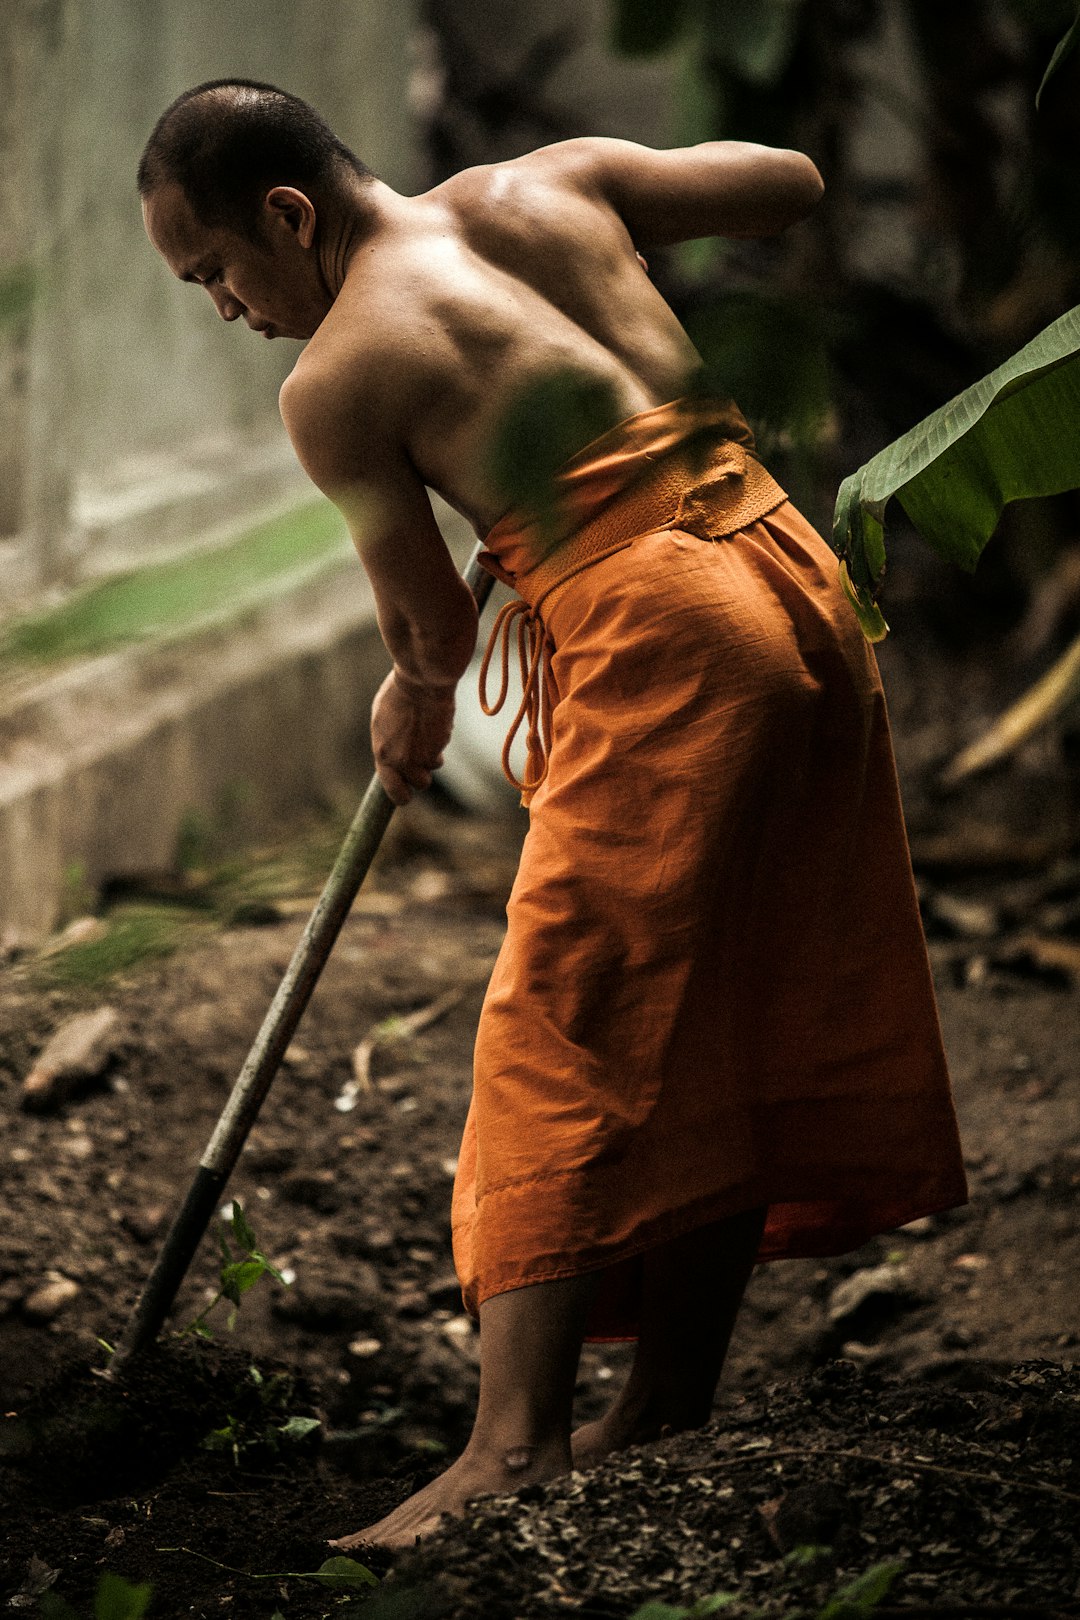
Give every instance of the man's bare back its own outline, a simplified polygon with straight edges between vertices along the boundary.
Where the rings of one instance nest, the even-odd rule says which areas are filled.
[[[822,191],[816,167],[800,153],[720,141],[675,151],[655,151],[624,141],[587,137],[557,144],[511,162],[468,170],[422,196],[406,197],[343,163],[331,164],[329,184],[261,186],[248,233],[200,218],[180,180],[145,158],[140,181],[148,235],[176,275],[204,287],[225,320],[243,319],[256,332],[311,340],[280,392],[281,413],[303,467],[343,511],[376,596],[379,625],[395,665],[372,709],[372,741],[379,778],[397,804],[429,785],[452,729],[455,687],[476,645],[477,614],[434,520],[426,488],[435,488],[484,534],[503,514],[504,500],[493,482],[490,451],[506,408],[533,382],[559,371],[603,386],[611,403],[611,423],[683,394],[701,362],[674,315],[642,271],[635,249],[711,235],[773,235],[809,212]],[[192,92],[217,117],[254,88]]]
[[[627,227],[607,200],[582,186],[573,143],[506,164],[466,171],[410,204],[352,259],[336,303],[297,366],[297,383],[327,367],[347,370],[355,381],[357,406],[398,437],[419,477],[467,516],[481,535],[503,514],[488,471],[489,446],[513,401],[533,382],[560,370],[606,385],[617,405],[614,421],[679,395],[700,363],[681,327],[642,269]]]
[[[692,154],[652,153],[620,142],[583,139],[561,143],[513,161],[464,171],[426,194],[386,210],[381,227],[352,258],[334,306],[313,337],[282,397],[287,422],[292,392],[327,388],[327,372],[352,395],[353,422],[378,423],[377,436],[396,438],[419,478],[467,516],[481,536],[503,515],[499,497],[490,480],[489,449],[507,409],[535,380],[562,371],[605,385],[614,400],[614,421],[682,394],[701,362],[673,313],[643,271],[635,247],[684,235],[679,223],[633,198],[634,172]],[[736,224],[777,229],[791,214],[780,200],[769,219],[737,213]],[[615,204],[621,186],[637,204],[636,236]],[[739,147],[771,164],[784,155]],[[645,173],[638,187],[663,182]]]

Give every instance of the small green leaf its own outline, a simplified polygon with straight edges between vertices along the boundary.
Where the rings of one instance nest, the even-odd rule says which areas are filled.
[[[134,1585],[115,1573],[105,1572],[99,1581],[94,1602],[94,1620],[140,1620],[148,1605],[152,1589],[150,1584]]]
[[[233,1256],[232,1251],[229,1245],[224,1226],[219,1225],[216,1230],[219,1248],[224,1264],[227,1265],[233,1263]]]
[[[326,1560],[315,1573],[315,1578],[332,1589],[346,1591],[379,1584],[378,1579],[371,1570],[357,1561],[346,1556],[339,1555]]]
[[[284,1286],[289,1287],[290,1283],[281,1272],[268,1258],[261,1250],[255,1249],[250,1257],[261,1262],[266,1273]]]
[[[236,1443],[238,1430],[236,1420],[229,1415],[225,1425],[206,1434],[201,1442],[202,1449],[211,1451],[231,1449]]]
[[[830,1548],[824,1545],[816,1543],[800,1543],[785,1555],[784,1561],[786,1565],[796,1568],[808,1568],[818,1563],[824,1558],[830,1555]]]
[[[232,1206],[231,1226],[234,1237],[247,1254],[251,1254],[257,1247],[257,1239],[244,1213],[239,1201],[234,1199]]]
[[[238,1305],[242,1295],[252,1288],[266,1270],[265,1264],[261,1259],[249,1258],[233,1262],[221,1269],[221,1289],[226,1298]]]
[[[283,1424],[278,1427],[278,1432],[285,1438],[289,1440],[299,1440],[305,1437],[321,1426],[321,1420],[312,1417],[292,1416]]]
[[[1049,82],[1080,43],[1080,7],[1071,26],[1055,48],[1038,89],[1035,99],[1036,110],[1040,110],[1042,97]]]
[[[852,582],[846,561],[841,560],[839,564],[839,575],[842,588],[853,608],[866,639],[872,643],[880,642],[888,634],[888,626],[877,605],[869,594],[859,590]]]
[[[816,1620],[868,1620],[904,1567],[898,1562],[883,1562],[872,1567],[837,1590],[818,1613]]]

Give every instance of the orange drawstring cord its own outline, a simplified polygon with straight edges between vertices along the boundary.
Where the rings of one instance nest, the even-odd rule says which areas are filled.
[[[508,695],[511,627],[517,619],[517,647],[522,686],[522,698],[504,742],[501,759],[503,771],[509,782],[524,794],[532,794],[546,778],[551,747],[553,706],[550,692],[554,683],[551,665],[551,642],[542,620],[531,606],[519,598],[504,605],[495,619],[481,665],[479,684],[480,703],[484,713],[490,716],[500,711]],[[510,751],[524,719],[528,721],[527,738],[527,761],[523,780],[517,779],[510,765]],[[493,703],[487,697],[488,672],[497,644],[501,649],[501,675],[498,695]],[[530,777],[530,768],[539,759],[539,773]]]

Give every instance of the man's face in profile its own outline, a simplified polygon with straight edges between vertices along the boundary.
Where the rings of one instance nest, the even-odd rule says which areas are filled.
[[[310,338],[324,312],[312,310],[310,292],[297,259],[295,233],[280,228],[279,220],[267,206],[272,228],[256,240],[225,227],[207,226],[197,218],[181,186],[166,181],[143,199],[143,218],[148,237],[169,268],[180,279],[204,287],[222,319],[231,322],[242,317],[250,329],[268,338],[279,337]]]

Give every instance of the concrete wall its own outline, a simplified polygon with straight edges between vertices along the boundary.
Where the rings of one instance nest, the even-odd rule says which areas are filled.
[[[416,122],[408,107],[412,0],[230,0],[4,0],[0,33],[0,281],[17,266],[32,270],[35,294],[28,316],[8,320],[0,297],[0,652],[6,622],[69,598],[110,574],[136,572],[165,556],[211,548],[271,512],[312,498],[277,416],[276,393],[300,346],[263,343],[241,326],[223,326],[203,292],[174,282],[145,239],[134,179],[139,152],[159,112],[183,89],[203,79],[235,75],[277,82],[311,100],[345,139],[390,183],[410,190],[421,178]],[[53,926],[63,906],[65,874],[79,868],[91,887],[110,876],[169,866],[179,826],[191,810],[212,814],[223,793],[242,788],[250,832],[260,836],[303,806],[339,795],[366,771],[366,710],[384,665],[369,592],[355,558],[341,558],[304,586],[291,581],[190,634],[39,668],[0,661],[0,938],[34,938]]]
[[[277,418],[276,389],[299,348],[260,342],[241,325],[223,326],[204,293],[173,281],[144,238],[133,173],[153,121],[179,91],[204,79],[233,75],[273,81],[310,99],[379,175],[407,192],[436,177],[425,164],[420,135],[426,120],[455,134],[456,166],[506,157],[564,135],[602,131],[662,144],[675,140],[671,64],[616,61],[605,54],[606,0],[303,0],[4,0],[0,39],[0,270],[30,265],[37,294],[27,317],[5,322],[0,298],[0,942],[41,937],[60,919],[73,869],[90,889],[110,878],[169,867],[186,814],[213,815],[223,796],[241,789],[248,832],[261,837],[303,807],[354,791],[367,777],[367,711],[385,664],[367,584],[353,556],[332,557],[308,579],[287,577],[185,632],[39,668],[4,663],[4,623],[170,556],[211,550],[268,513],[312,499]],[[460,781],[498,780],[499,722],[469,736],[462,702]],[[472,539],[460,518],[436,505],[456,558],[463,562]],[[472,92],[494,86],[504,112],[493,120],[479,117]],[[441,15],[446,30],[417,26],[419,11]]]
[[[152,551],[190,542],[186,494],[219,485],[223,516],[248,514],[252,502],[242,463],[252,457],[269,501],[284,495],[297,476],[277,417],[276,390],[299,349],[291,343],[261,344],[243,327],[223,328],[204,294],[173,282],[145,241],[133,178],[138,155],[157,115],[180,90],[203,79],[234,74],[278,82],[311,100],[388,181],[408,188],[417,177],[417,146],[407,103],[411,7],[374,0],[237,0],[225,7],[208,0],[6,0],[2,44],[0,228],[4,259],[34,265],[38,295],[25,334],[6,336],[0,367],[0,422],[7,426],[0,531],[7,539],[8,583],[23,595],[139,563]],[[230,488],[238,476],[242,493],[235,501]]]

